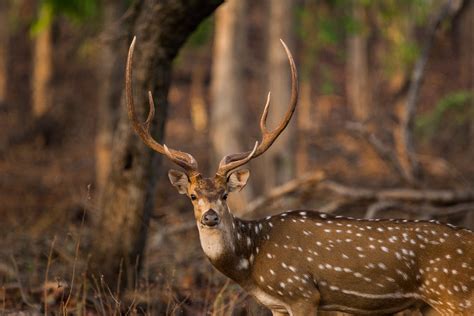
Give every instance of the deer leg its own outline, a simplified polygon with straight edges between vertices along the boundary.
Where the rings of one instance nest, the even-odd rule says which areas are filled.
[[[315,289],[314,290],[312,296],[310,299],[302,301],[298,301],[291,305],[290,310],[291,308],[291,313],[289,313],[293,316],[303,316],[307,315],[309,316],[313,316],[317,315],[317,310],[319,305],[320,299],[320,295],[319,290]]]

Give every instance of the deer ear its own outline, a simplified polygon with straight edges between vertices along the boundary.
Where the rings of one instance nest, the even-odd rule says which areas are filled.
[[[229,192],[234,192],[232,191],[240,190],[239,191],[243,189],[247,183],[248,179],[250,175],[250,171],[247,169],[242,169],[234,172],[229,176],[227,180],[227,184]]]
[[[181,194],[185,194],[187,193],[187,189],[189,185],[189,180],[187,176],[184,172],[172,169],[170,169],[168,173],[168,176],[170,181],[173,186],[177,188],[178,192]]]

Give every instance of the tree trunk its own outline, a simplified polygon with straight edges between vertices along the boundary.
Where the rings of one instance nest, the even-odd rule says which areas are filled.
[[[217,165],[220,159],[229,154],[248,150],[242,141],[246,135],[246,129],[244,123],[245,108],[242,104],[243,88],[243,58],[245,54],[246,24],[246,14],[247,0],[229,0],[216,12],[215,37],[214,43],[211,87],[212,93],[211,122],[211,136],[214,152],[214,158],[213,165]],[[233,194],[229,199],[229,205],[232,210],[241,211],[251,195],[251,190],[249,186],[239,195]]]
[[[356,120],[363,122],[369,118],[371,109],[371,89],[369,80],[368,43],[368,35],[364,27],[366,19],[365,8],[353,1],[353,17],[363,28],[357,32],[358,33],[350,35],[347,41],[348,50],[347,63],[347,71],[346,90],[348,103],[352,109],[353,114]]]
[[[7,64],[9,41],[9,32],[8,28],[9,24],[9,20],[8,11],[9,1],[2,1],[0,4],[0,21],[3,21],[0,24],[0,107],[6,102],[7,86],[7,68],[8,62]]]
[[[52,41],[51,37],[52,25],[52,21],[51,23],[47,23],[35,37],[34,41],[32,87],[32,112],[35,118],[41,117],[50,109],[52,98],[52,91],[50,86],[52,77]],[[52,15],[50,6],[41,6],[41,10],[40,15]]]
[[[268,59],[267,69],[269,86],[272,93],[271,105],[268,117],[268,124],[271,128],[276,126],[282,119],[287,110],[291,94],[291,83],[290,70],[287,57],[279,39],[283,39],[294,53],[293,44],[293,24],[294,2],[290,0],[269,1],[269,16]],[[296,135],[295,122],[292,120],[284,132],[264,156],[266,160],[265,187],[266,191],[293,178],[295,174],[295,167]]]
[[[307,136],[311,133],[312,121],[311,108],[312,104],[311,93],[311,84],[309,78],[301,82],[299,105],[299,110],[297,114],[297,130],[298,132],[296,158],[296,176],[299,177],[304,176],[310,169],[310,159],[308,151],[310,140]]]
[[[123,89],[124,68],[123,64],[126,54],[126,47],[125,42],[120,40],[120,36],[124,28],[123,23],[118,22],[125,9],[124,1],[110,0],[104,1],[103,31],[102,46],[99,66],[98,71],[99,84],[97,128],[95,152],[96,154],[96,181],[97,195],[99,198],[107,179],[110,169],[113,133],[117,122],[121,93]]]
[[[191,110],[191,118],[194,130],[198,133],[203,133],[208,126],[208,118],[205,97],[205,93],[206,67],[206,63],[200,63],[193,66],[191,77],[190,102]]]
[[[101,213],[92,235],[91,273],[104,276],[106,282],[111,285],[133,286],[136,280],[136,273],[141,267],[150,215],[153,209],[155,185],[161,156],[151,152],[135,134],[130,126],[124,102],[125,97],[122,97],[120,116],[114,138],[110,173],[100,201]],[[132,34],[137,35],[137,45],[134,60],[134,86],[136,93],[135,104],[140,105],[136,112],[144,118],[147,110],[147,90],[154,91],[155,102],[158,106],[153,124],[152,133],[157,142],[163,140],[167,108],[167,95],[169,90],[172,61],[187,38],[202,20],[216,9],[221,0],[198,1],[180,0],[168,1],[146,0],[135,4],[132,25]],[[117,278],[120,272],[123,278]],[[122,261],[124,265],[120,271]]]
[[[474,2],[466,0],[464,7],[460,14],[457,25],[458,33],[456,45],[458,44],[460,63],[459,74],[460,78],[467,90],[473,90],[474,86],[474,60],[473,56],[474,52]],[[466,227],[474,231],[474,212],[467,212]],[[469,135],[466,135],[469,140],[471,148],[474,148],[474,121],[470,121]],[[474,107],[474,100],[471,99],[471,107]]]

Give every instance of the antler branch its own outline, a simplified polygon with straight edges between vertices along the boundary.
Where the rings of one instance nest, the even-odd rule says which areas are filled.
[[[129,49],[126,67],[125,84],[126,100],[128,111],[128,116],[132,123],[134,129],[146,145],[155,151],[168,157],[172,161],[183,168],[187,173],[189,175],[198,173],[198,165],[193,156],[187,153],[175,150],[162,145],[155,141],[150,132],[150,126],[155,113],[155,108],[152,93],[148,91],[149,111],[146,121],[141,123],[136,115],[133,97],[132,78],[132,67],[133,55],[136,41],[136,37],[134,37]]]
[[[288,58],[290,66],[292,87],[291,88],[291,97],[289,103],[289,107],[283,119],[277,127],[273,131],[268,131],[266,124],[270,102],[270,91],[268,94],[267,99],[260,121],[260,129],[262,137],[262,140],[251,156],[249,151],[227,155],[221,160],[217,174],[224,175],[233,170],[264,153],[274,142],[287,126],[291,119],[296,107],[298,98],[298,87],[297,72],[295,63],[291,53],[284,41],[280,40],[284,48]]]

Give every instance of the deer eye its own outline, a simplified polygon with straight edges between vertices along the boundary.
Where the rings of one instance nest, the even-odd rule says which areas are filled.
[[[222,196],[222,199],[225,200],[227,199],[228,195],[228,193],[224,193]]]
[[[193,201],[197,199],[196,195],[192,194],[190,196],[191,200],[193,200]]]

